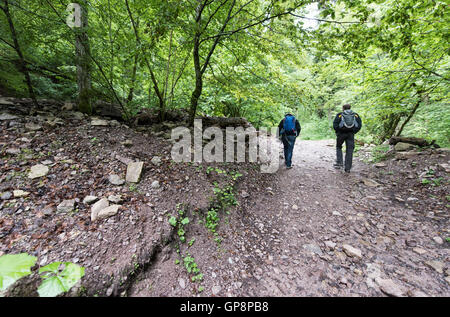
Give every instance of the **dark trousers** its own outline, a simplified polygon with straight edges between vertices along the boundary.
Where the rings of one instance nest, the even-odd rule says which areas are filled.
[[[283,147],[284,145],[284,151],[285,163],[287,167],[290,167],[292,164],[292,156],[295,143],[296,139],[296,136],[294,135],[285,135],[285,133],[282,137]]]
[[[338,134],[337,132],[336,154],[337,158],[336,160],[336,164],[340,165],[344,165],[346,171],[350,171],[352,164],[353,153],[355,144],[354,139],[354,133],[352,132],[339,132]],[[343,163],[343,158],[342,147],[344,143],[344,141],[346,146],[345,165]]]

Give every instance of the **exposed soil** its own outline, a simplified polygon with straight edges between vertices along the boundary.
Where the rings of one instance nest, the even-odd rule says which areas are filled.
[[[49,110],[33,116],[16,113],[17,118],[0,120],[0,194],[11,193],[18,189],[29,192],[29,196],[17,198],[6,195],[0,201],[0,254],[27,252],[38,257],[38,267],[56,261],[72,261],[87,268],[80,285],[70,292],[70,296],[399,296],[449,296],[449,196],[448,172],[440,164],[449,163],[450,155],[447,151],[427,149],[404,160],[388,159],[384,166],[376,167],[355,158],[352,173],[346,174],[331,167],[334,160],[334,140],[296,142],[293,160],[294,168],[289,170],[282,167],[275,174],[261,174],[258,164],[209,164],[173,163],[170,154],[172,143],[150,128],[133,129],[115,121],[108,121],[109,126],[91,126],[91,117],[76,118],[72,112]],[[233,183],[237,205],[219,213],[220,219],[216,236],[205,228],[205,216],[213,204],[214,188]],[[122,198],[121,207],[116,215],[106,219],[91,221],[91,206],[82,202],[88,194],[101,198],[119,194]],[[113,185],[108,180],[109,175],[116,174],[125,179],[127,159],[144,161],[144,171],[138,184]],[[181,207],[190,221],[186,226],[185,243],[181,243],[176,229],[168,223],[169,216],[177,216]],[[36,179],[26,177],[32,166],[44,161],[50,169],[47,175]],[[204,278],[192,282],[193,274],[188,272],[183,259],[190,254]],[[76,208],[70,213],[57,212],[56,205],[67,199],[76,199]],[[41,127],[35,131],[25,125],[33,121]],[[243,174],[235,182],[231,182],[231,172]],[[155,155],[161,158],[160,166],[150,162]],[[227,174],[218,173],[213,167],[223,169]],[[19,284],[11,294],[18,294]],[[153,181],[159,181],[159,186],[152,186]],[[120,143],[130,139],[132,144]]]

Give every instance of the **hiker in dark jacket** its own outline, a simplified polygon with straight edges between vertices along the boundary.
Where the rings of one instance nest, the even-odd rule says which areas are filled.
[[[351,169],[352,165],[352,160],[354,148],[355,146],[354,135],[359,132],[362,126],[362,122],[360,116],[356,113],[351,110],[351,107],[348,103],[343,106],[343,111],[337,114],[334,120],[333,125],[334,131],[335,129],[337,139],[336,144],[336,161],[334,167],[338,169],[344,167],[345,172],[349,173]],[[343,158],[342,148],[344,141],[346,146],[345,164],[344,165]]]
[[[300,134],[301,128],[299,121],[292,114],[288,113],[281,121],[278,126],[278,135],[281,139],[284,148],[284,152],[285,164],[288,169],[292,168],[292,157],[294,146],[296,139]]]

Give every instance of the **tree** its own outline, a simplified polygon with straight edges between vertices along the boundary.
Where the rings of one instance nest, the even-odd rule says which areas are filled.
[[[13,45],[8,43],[9,42],[4,41],[16,51],[19,58],[19,71],[22,72],[25,78],[30,98],[32,99],[35,106],[39,107],[32,85],[30,76],[27,65],[20,46],[17,34],[9,7],[9,0],[2,0],[3,4],[0,8],[6,16],[8,23],[11,35],[13,41]]]
[[[80,15],[80,26],[74,26],[75,39],[77,74],[78,96],[78,106],[80,111],[84,113],[90,114],[92,113],[91,86],[90,46],[89,41],[89,37],[87,32],[88,26],[88,1],[83,0],[79,1]]]

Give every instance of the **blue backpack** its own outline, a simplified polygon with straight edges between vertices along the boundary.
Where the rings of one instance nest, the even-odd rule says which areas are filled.
[[[295,135],[296,133],[296,120],[295,116],[291,115],[287,115],[285,118],[283,126],[284,133],[291,132],[293,132]]]

